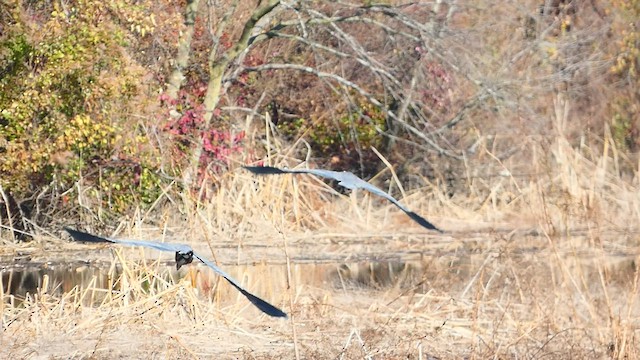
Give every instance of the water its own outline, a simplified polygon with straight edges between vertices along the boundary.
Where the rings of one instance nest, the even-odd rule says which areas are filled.
[[[115,292],[120,291],[123,285],[123,269],[119,264],[88,265],[84,263],[66,264],[39,264],[17,267],[5,267],[0,271],[3,296],[12,296],[19,300],[23,299],[28,295],[43,293],[60,295],[71,291],[75,288],[82,289],[98,289]],[[377,290],[394,287],[403,288],[410,288],[422,280],[425,268],[420,262],[358,262],[327,264],[293,264],[291,270],[293,279],[299,284],[322,287],[350,289],[373,289]],[[213,287],[211,283],[219,278],[204,266],[187,266],[178,271],[172,264],[154,263],[150,266],[135,265],[134,271],[141,287],[147,290],[165,284],[173,284],[185,279],[201,290],[206,294]],[[260,283],[260,277],[268,277],[277,287],[284,286],[287,270],[285,265],[258,264],[239,266],[224,266],[225,270],[253,290],[252,283]],[[133,280],[129,279],[129,286]]]
[[[262,295],[284,292],[289,281],[296,286],[309,286],[329,291],[356,290],[385,291],[389,289],[396,289],[402,292],[425,293],[431,289],[456,294],[468,294],[469,287],[477,278],[486,280],[500,286],[516,270],[519,276],[543,275],[541,281],[550,281],[555,277],[562,276],[562,267],[553,264],[558,260],[553,253],[543,250],[537,254],[532,251],[512,253],[507,256],[499,252],[479,253],[460,251],[456,254],[451,253],[428,256],[421,254],[404,254],[393,260],[371,260],[355,259],[343,262],[337,261],[319,262],[300,259],[288,269],[285,263],[255,263],[240,265],[222,264],[222,268],[252,292]],[[73,290],[87,290],[96,293],[89,297],[93,301],[100,301],[104,296],[116,294],[133,286],[144,293],[158,293],[181,281],[188,282],[202,294],[210,296],[219,288],[216,284],[222,280],[203,264],[194,263],[176,270],[171,258],[163,261],[142,261],[59,262],[38,263],[31,261],[18,265],[14,262],[3,266],[0,262],[1,292],[5,302],[7,298],[20,302],[28,295],[41,294],[59,295],[68,293]],[[617,283],[626,287],[633,283],[637,269],[637,259],[633,256],[607,255],[607,262],[599,256],[574,252],[560,255],[566,269],[576,269],[588,283],[600,283],[602,275],[607,283]],[[223,294],[217,291],[217,295],[235,294],[235,290],[225,284]]]

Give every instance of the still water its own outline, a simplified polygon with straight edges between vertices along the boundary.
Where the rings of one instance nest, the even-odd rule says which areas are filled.
[[[107,291],[118,291],[122,288],[124,281],[138,282],[140,286],[147,290],[155,286],[178,283],[180,281],[190,281],[192,285],[205,293],[210,291],[214,282],[220,279],[205,266],[186,266],[177,271],[172,263],[156,263],[149,265],[131,264],[125,269],[118,263],[97,265],[81,263],[69,264],[31,264],[27,266],[10,266],[0,267],[2,296],[11,297],[18,301],[30,295],[45,293],[53,295],[67,293],[75,289],[101,289]],[[411,288],[420,283],[424,275],[424,265],[419,262],[361,262],[326,264],[291,264],[292,281],[310,286],[351,289],[361,288],[378,290],[391,287]],[[240,266],[224,266],[225,271],[252,289],[260,284],[266,278],[277,287],[284,286],[287,275],[287,266],[282,264],[253,264]],[[420,286],[413,290],[420,292]]]

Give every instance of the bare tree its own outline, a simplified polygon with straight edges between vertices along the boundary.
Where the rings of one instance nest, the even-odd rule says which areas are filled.
[[[209,79],[206,94],[204,100],[204,127],[209,128],[213,112],[216,108],[220,100],[222,85],[225,73],[228,69],[230,64],[238,58],[248,48],[250,39],[259,21],[271,12],[276,7],[280,4],[280,0],[270,0],[266,1],[259,1],[249,18],[245,23],[241,34],[233,46],[222,54],[218,54],[218,46],[213,46],[208,60]],[[202,138],[193,149],[189,167],[185,171],[183,175],[183,181],[186,187],[191,187],[196,173],[200,163],[200,159],[202,152]],[[231,4],[230,9],[226,14],[223,22],[218,26],[218,34],[221,32],[232,13],[236,8],[240,1],[236,1]]]
[[[272,0],[258,2],[244,23],[232,46],[223,50],[215,43],[209,55],[209,77],[207,91],[204,101],[206,127],[211,126],[211,118],[221,98],[240,76],[248,72],[281,72],[310,74],[332,91],[336,91],[347,105],[346,112],[358,112],[365,120],[372,121],[353,95],[368,102],[387,117],[387,126],[375,128],[380,136],[406,143],[431,152],[457,159],[461,158],[459,152],[441,137],[448,122],[436,118],[444,114],[442,109],[447,102],[446,88],[436,88],[446,82],[447,72],[456,70],[455,57],[438,49],[438,44],[429,40],[436,35],[434,31],[436,18],[434,11],[442,12],[443,1],[433,7],[419,4],[401,5],[361,5],[339,2],[310,2],[300,1],[284,2]],[[297,48],[314,55],[310,65],[298,62],[288,54],[274,59],[264,55],[265,60],[259,64],[244,64],[243,60],[247,54],[259,53],[278,46],[290,49]],[[236,20],[246,8],[241,9],[235,1],[227,5],[225,14],[210,30],[218,40],[231,19]],[[190,165],[183,177],[185,184],[192,184],[201,154],[201,143],[193,149]],[[455,8],[448,4],[446,19],[450,18]],[[437,31],[442,34],[447,23],[441,20]],[[217,6],[209,11],[219,11]]]
[[[172,99],[177,98],[178,91],[182,86],[185,77],[184,72],[189,63],[189,58],[193,36],[195,28],[195,22],[200,0],[188,0],[185,10],[184,21],[185,28],[180,37],[178,45],[178,49],[175,61],[175,67],[169,78],[167,86],[167,95]]]
[[[346,1],[272,1],[251,4],[232,1],[225,7],[209,7],[209,13],[225,13],[210,27],[214,39],[219,39],[225,29],[233,35],[232,46],[224,49],[214,42],[208,61],[208,85],[205,101],[205,126],[212,126],[213,115],[223,98],[229,111],[241,110],[253,114],[261,101],[281,108],[280,121],[302,118],[311,121],[339,122],[347,116],[353,123],[342,137],[357,135],[358,120],[368,123],[380,137],[387,153],[399,148],[406,161],[395,161],[408,166],[415,162],[421,170],[439,167],[452,176],[468,165],[467,158],[478,155],[477,148],[496,146],[496,134],[501,132],[513,138],[495,151],[495,174],[502,170],[502,161],[522,151],[523,143],[517,139],[517,131],[527,134],[543,125],[533,104],[523,100],[533,92],[552,94],[558,88],[549,82],[559,83],[568,68],[551,68],[536,74],[519,70],[524,61],[533,61],[545,55],[550,26],[533,36],[519,35],[519,18],[534,17],[538,10],[534,2],[529,10],[516,2],[487,4],[481,8],[443,0],[432,3],[358,3]],[[234,91],[248,73],[255,77],[252,87],[257,92],[247,95],[250,105],[240,105]],[[203,144],[195,144],[190,165],[183,178],[186,185],[192,185],[199,163]],[[476,24],[473,29],[465,28],[464,13],[486,11],[485,19],[500,17],[499,21]],[[572,59],[581,67],[596,65],[597,52]],[[512,117],[532,119],[520,129],[507,120]],[[482,113],[482,125],[465,121]],[[369,151],[356,141],[355,152]],[[484,43],[489,40],[502,43],[499,47]],[[385,118],[382,124],[376,118],[380,113]],[[502,54],[492,52],[494,48],[504,49]],[[579,46],[582,52],[590,40]],[[566,46],[560,41],[556,47]]]

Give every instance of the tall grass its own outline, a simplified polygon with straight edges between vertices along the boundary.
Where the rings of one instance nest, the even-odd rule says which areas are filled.
[[[185,242],[207,253],[252,291],[286,309],[291,319],[275,321],[259,313],[239,294],[203,267],[192,266],[175,277],[158,261],[166,256],[133,249],[109,251],[111,283],[101,288],[91,281],[62,292],[53,292],[45,280],[38,291],[17,302],[4,292],[1,299],[3,357],[49,356],[53,358],[74,357],[293,357],[296,349],[303,358],[597,358],[638,359],[637,327],[640,320],[637,225],[640,200],[635,177],[631,181],[619,171],[620,156],[608,137],[603,138],[599,154],[585,146],[572,145],[562,133],[569,116],[567,100],[556,99],[555,140],[539,157],[537,176],[525,180],[507,175],[486,181],[490,192],[478,197],[450,197],[436,186],[410,191],[401,201],[449,231],[444,236],[424,232],[391,205],[360,191],[351,199],[311,176],[253,177],[240,169],[224,174],[215,193],[192,212],[179,215],[171,202],[158,201],[158,208],[126,221],[111,235]],[[273,153],[272,162],[277,165],[297,166],[299,161]],[[382,259],[404,265],[377,265],[369,261]]]

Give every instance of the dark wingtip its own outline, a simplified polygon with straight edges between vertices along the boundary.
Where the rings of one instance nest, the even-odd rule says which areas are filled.
[[[417,214],[413,212],[410,211],[406,213],[409,216],[415,221],[422,226],[430,230],[434,230],[441,233],[444,233],[444,231],[439,229],[424,218]]]
[[[288,318],[287,314],[278,308],[256,296],[243,289],[238,288],[245,297],[258,308],[263,312],[272,317],[277,317]]]
[[[255,174],[265,175],[270,174],[283,174],[287,173],[287,172],[281,169],[275,167],[267,166],[243,166],[243,168]]]
[[[278,308],[269,303],[262,299],[254,295],[246,290],[237,283],[225,273],[212,263],[194,254],[194,257],[201,261],[212,269],[219,275],[223,277],[227,282],[238,290],[242,294],[255,306],[260,310],[266,314],[270,316],[275,317],[288,318],[287,314]]]
[[[110,243],[113,242],[105,238],[97,236],[87,233],[72,229],[68,227],[64,227],[64,230],[68,232],[75,241],[88,242],[99,243],[103,243],[107,242]]]

